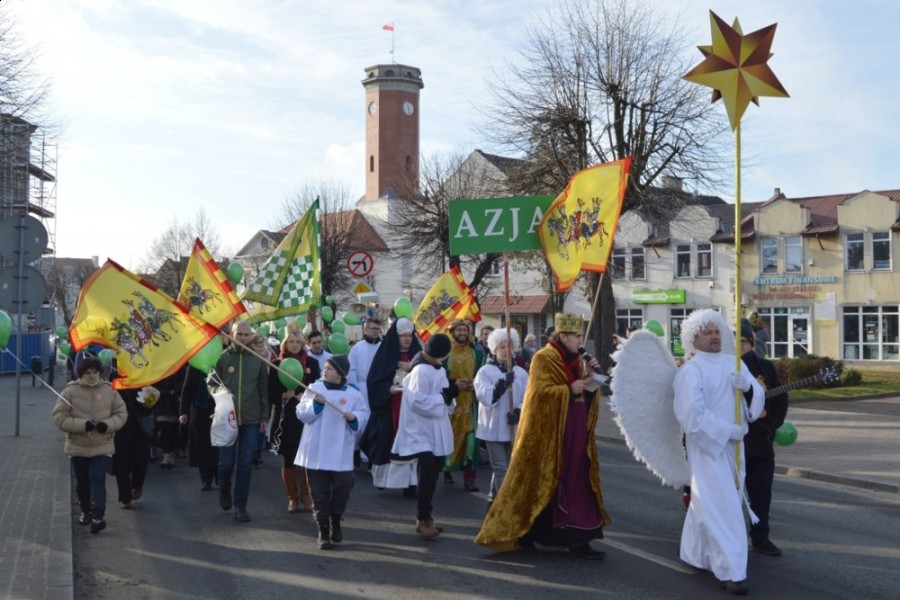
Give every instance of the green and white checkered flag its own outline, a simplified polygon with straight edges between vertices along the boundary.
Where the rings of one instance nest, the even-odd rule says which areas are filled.
[[[279,245],[257,275],[248,285],[242,297],[251,324],[306,312],[310,306],[319,302],[321,286],[320,279],[318,200],[316,200]]]

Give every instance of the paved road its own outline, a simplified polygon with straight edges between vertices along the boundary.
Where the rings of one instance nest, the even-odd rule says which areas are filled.
[[[72,598],[74,593],[72,558],[72,504],[68,460],[62,452],[62,434],[53,427],[49,417],[55,394],[31,383],[31,375],[21,377],[21,435],[14,436],[15,396],[16,380],[11,376],[0,377],[0,552],[0,598]],[[778,449],[778,469],[783,474],[831,482],[876,494],[873,501],[895,502],[900,489],[900,398],[799,403],[792,407],[788,418],[796,423],[801,436],[795,445]],[[456,531],[444,539],[457,539],[460,548],[468,548],[475,526],[470,518],[451,523]],[[600,441],[621,445],[621,437],[606,410],[596,432]],[[388,565],[394,550],[374,542],[370,550],[378,560],[371,579],[378,582],[379,564]],[[404,555],[438,567],[441,559],[427,547],[404,550]],[[213,535],[217,531],[232,532],[230,520],[223,513],[208,532],[202,526],[199,531]],[[386,526],[387,531],[403,540],[408,535],[402,522]],[[172,572],[190,578],[189,565],[173,560]],[[197,540],[194,542],[213,549],[232,541],[226,534],[221,543]],[[214,571],[241,565],[211,564],[204,566]],[[333,576],[340,577],[340,559],[335,556]],[[277,557],[279,550],[266,543],[261,548]],[[111,522],[107,538],[115,538],[115,523]],[[280,532],[279,522],[263,525]],[[292,552],[299,540],[279,551]],[[467,559],[458,557],[457,569],[464,567]],[[360,595],[364,595],[367,583],[360,581]],[[179,510],[177,498],[169,510]],[[185,543],[179,538],[169,539],[174,544]],[[460,502],[477,501],[463,497]],[[156,552],[164,557],[165,548]],[[272,512],[281,510],[273,504]],[[255,518],[254,527],[262,525]]]

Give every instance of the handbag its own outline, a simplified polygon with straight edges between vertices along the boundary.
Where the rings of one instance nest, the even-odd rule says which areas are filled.
[[[215,402],[215,408],[213,412],[210,430],[211,444],[214,447],[229,447],[235,444],[238,436],[238,428],[234,404],[234,397],[232,393],[226,390],[215,392],[212,396]]]

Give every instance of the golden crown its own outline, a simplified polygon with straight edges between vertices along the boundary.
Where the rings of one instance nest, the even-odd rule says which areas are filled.
[[[583,333],[583,318],[579,315],[567,313],[555,315],[554,327],[556,332],[569,333]]]

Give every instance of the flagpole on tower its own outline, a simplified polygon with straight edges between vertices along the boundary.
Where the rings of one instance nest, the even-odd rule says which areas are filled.
[[[394,25],[392,21],[392,23],[383,25],[383,30],[391,32],[391,45],[390,54],[394,63],[396,62],[394,55],[395,45],[394,47],[395,35]]]

